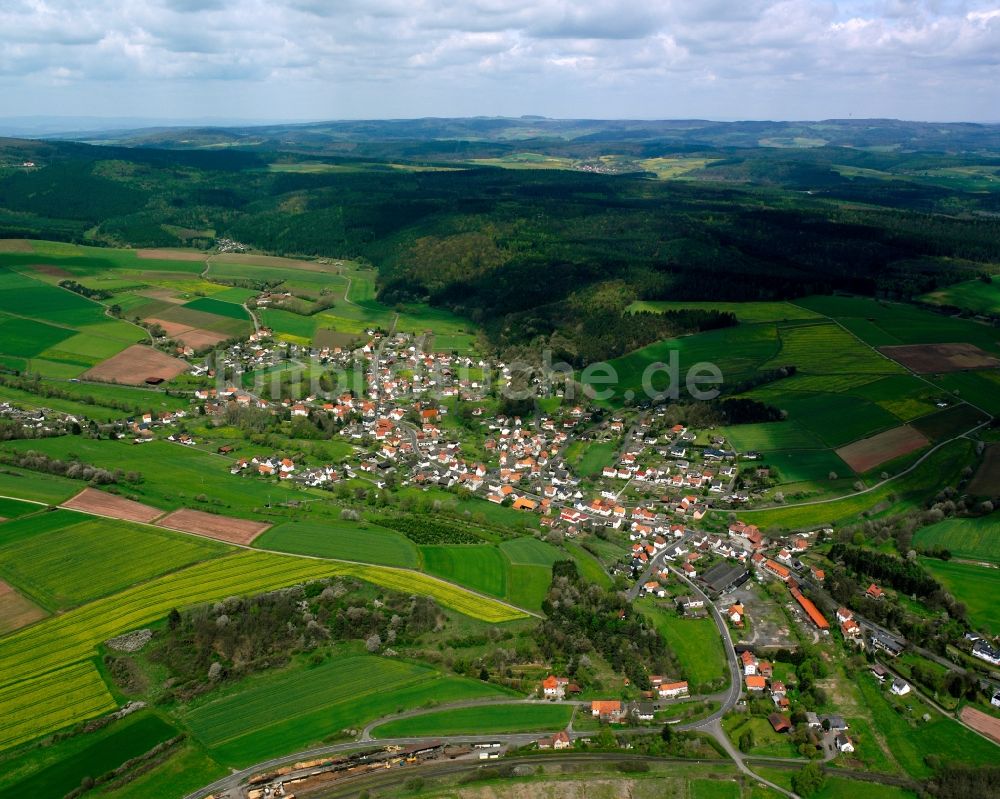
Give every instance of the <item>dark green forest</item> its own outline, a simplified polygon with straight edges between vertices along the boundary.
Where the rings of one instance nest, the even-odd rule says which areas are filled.
[[[471,143],[456,137],[448,150],[428,136],[445,131],[441,122],[397,130],[389,122],[346,147],[364,128],[290,128],[283,153],[258,134],[255,146],[239,147],[241,131],[204,131],[207,138],[230,135],[237,146],[226,149],[155,149],[139,135],[127,146],[0,139],[0,237],[48,238],[110,246],[211,246],[217,236],[232,238],[266,253],[362,259],[377,265],[383,302],[423,301],[461,313],[481,325],[500,349],[544,341],[577,363],[621,354],[660,338],[732,323],[709,315],[627,314],[628,304],[637,299],[745,300],[774,299],[840,291],[902,299],[993,271],[1000,258],[1000,169],[993,126],[946,126],[943,132],[909,123],[875,124],[818,123],[833,144],[809,148],[722,145],[724,129],[733,143],[796,132],[741,123],[728,130],[715,124],[607,123],[600,135],[521,121],[521,128],[542,130],[546,138]],[[635,157],[698,157],[705,160],[678,180],[660,180],[640,165],[611,174],[575,169],[509,169],[465,163],[470,154],[529,147],[544,153],[625,153]],[[309,154],[306,139],[325,151],[350,150],[351,155]],[[357,152],[374,149],[400,169]],[[160,133],[156,145],[179,147]]]

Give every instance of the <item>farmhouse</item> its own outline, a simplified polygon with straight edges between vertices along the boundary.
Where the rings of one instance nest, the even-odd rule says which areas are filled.
[[[663,683],[657,689],[661,698],[674,698],[680,696],[684,696],[688,695],[688,683],[685,681],[677,681],[679,682]]]
[[[551,737],[539,739],[537,742],[538,749],[549,750],[547,749],[560,750],[568,749],[572,747],[572,741],[569,736],[565,731],[560,731]]]
[[[542,683],[543,695],[547,698],[563,699],[565,695],[566,689],[569,683],[569,679],[565,677],[558,677],[550,674]]]
[[[902,696],[910,692],[910,686],[903,680],[899,678],[895,678],[892,683],[890,690],[893,695]]]
[[[853,743],[849,736],[843,733],[837,735],[835,740],[838,751],[842,753],[853,753],[855,750]]]
[[[592,716],[597,717],[602,721],[613,723],[620,723],[623,719],[624,714],[622,702],[619,700],[595,700],[591,702],[591,710]]]

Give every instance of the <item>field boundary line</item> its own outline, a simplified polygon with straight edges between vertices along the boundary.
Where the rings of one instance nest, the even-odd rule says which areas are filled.
[[[919,466],[937,450],[963,438],[968,438],[970,434],[990,424],[992,419],[982,423],[961,434],[937,444],[925,453],[906,469],[865,489],[836,497],[813,500],[803,502],[741,510],[740,514],[750,514],[762,512],[769,512],[789,508],[802,507],[832,503],[867,494],[910,473]]]
[[[825,318],[833,322],[850,335],[861,344],[877,354],[880,357],[898,366],[900,366],[909,374],[925,383],[936,391],[944,393],[948,393],[946,390],[936,385],[924,376],[915,372],[908,367],[890,358],[872,345],[865,341],[835,318],[825,314],[821,314]],[[964,403],[983,413],[991,420],[995,417],[982,408],[962,398],[961,397],[960,402]],[[802,310],[810,310],[794,304],[790,300],[789,303]],[[968,435],[968,430],[964,435]]]
[[[66,508],[59,504],[60,508],[100,518],[110,519],[148,527],[160,531],[166,530],[218,543],[227,546],[254,552],[271,554],[285,557],[364,567],[418,576],[457,590],[486,601],[504,606],[509,609],[536,618],[544,618],[540,613],[521,607],[505,600],[496,598],[470,588],[427,573],[406,568],[345,559],[338,559],[321,556],[286,552],[225,541],[195,532],[173,529],[155,523],[126,520],[118,517],[93,511],[78,510],[73,508]],[[47,504],[37,502],[34,504]]]

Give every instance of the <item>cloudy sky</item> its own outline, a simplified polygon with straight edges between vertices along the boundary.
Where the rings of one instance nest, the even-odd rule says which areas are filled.
[[[800,119],[883,116],[912,119],[1000,121],[1000,0],[346,0],[0,0],[0,116],[46,115],[181,118],[311,119],[534,114],[561,117]]]

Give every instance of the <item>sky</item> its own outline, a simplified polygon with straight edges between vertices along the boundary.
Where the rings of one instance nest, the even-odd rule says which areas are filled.
[[[189,119],[303,120],[535,114],[563,118],[805,119],[879,117],[940,121],[1000,121],[1000,0],[338,0],[0,0],[0,117],[44,115]]]

